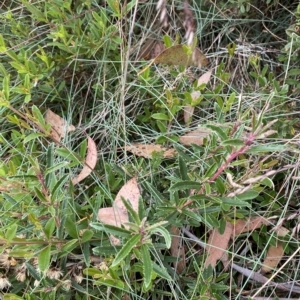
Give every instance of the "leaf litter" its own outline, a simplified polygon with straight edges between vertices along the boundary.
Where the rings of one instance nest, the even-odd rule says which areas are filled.
[[[51,125],[50,134],[53,139],[57,142],[58,142],[62,141],[60,140],[65,137],[66,133],[70,132],[75,131],[76,127],[72,125],[68,125],[68,123],[61,117],[49,109],[47,109],[45,116],[45,122]]]
[[[162,153],[163,158],[172,158],[176,156],[177,152],[175,149],[169,148],[171,149],[166,148],[161,145],[153,144],[145,144],[133,143],[124,147],[125,151],[128,151],[132,153],[137,156],[151,159],[152,158],[154,153]]]
[[[90,175],[90,174],[94,169],[96,165],[98,156],[97,152],[97,148],[95,143],[93,139],[88,136],[87,137],[88,141],[87,148],[87,153],[84,166],[80,173],[73,179],[72,180],[73,185],[75,185]]]
[[[170,47],[163,51],[148,64],[143,70],[138,73],[140,75],[146,70],[153,64],[164,64],[174,66],[182,66],[187,67],[191,66],[202,67],[206,66],[208,64],[208,60],[205,55],[201,52],[199,48],[195,48],[189,55],[188,50],[189,50],[187,46],[182,44],[178,44],[180,45],[175,45]]]
[[[136,177],[135,177],[130,180],[121,188],[116,197],[113,203],[112,207],[103,208],[99,209],[98,214],[98,218],[102,223],[119,227],[123,225],[126,229],[126,225],[129,221],[128,213],[122,201],[122,197],[131,204],[133,209],[138,213],[138,205],[140,196],[141,196]],[[120,244],[120,240],[111,235],[110,240],[113,245],[117,245]]]

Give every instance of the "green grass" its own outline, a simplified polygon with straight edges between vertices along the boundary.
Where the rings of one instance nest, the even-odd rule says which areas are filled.
[[[209,59],[210,65],[205,68],[168,66],[155,64],[141,76],[137,75],[149,62],[137,58],[144,41],[149,38],[172,43],[184,42],[182,1],[167,2],[169,28],[162,28],[154,2],[139,3],[127,2],[127,14],[124,3],[87,1],[4,1],[0,8],[0,127],[0,214],[1,218],[0,241],[0,291],[2,299],[240,299],[245,296],[298,298],[299,290],[290,284],[298,281],[298,254],[299,142],[299,39],[297,28],[289,26],[300,19],[296,3],[288,7],[279,1],[261,2],[257,8],[254,1],[233,1],[216,4],[206,1],[192,1],[191,6],[197,25],[197,45]],[[255,216],[261,216],[269,220],[269,225],[233,236],[225,250],[229,263],[228,269],[220,262],[213,268],[205,268],[207,253],[199,244],[208,243],[211,230],[216,228],[223,233],[226,225]],[[126,229],[104,226],[97,218],[98,209],[112,206],[119,190],[135,175],[140,185],[141,199],[138,213],[127,206],[130,217]],[[281,241],[284,252],[278,265],[264,277],[275,283],[288,283],[287,288],[266,286],[258,279],[251,280],[247,271],[259,272],[271,246],[277,246]],[[132,143],[157,144],[175,148],[178,153],[173,159],[164,159],[155,153],[151,160],[126,152],[124,146]],[[48,108],[77,128],[68,134],[57,144],[43,119]],[[96,143],[98,155],[97,164],[89,176],[73,187],[71,180],[83,169],[88,151],[87,134]],[[202,145],[183,146],[178,137],[201,126],[212,130]],[[189,103],[189,94],[196,90],[201,91],[202,99],[195,109],[191,124],[183,122],[183,107]],[[183,229],[176,232],[185,254],[185,266],[181,273],[173,267],[180,262],[175,246],[168,248],[175,228]],[[212,67],[213,75],[207,86],[197,87],[193,81]],[[109,239],[110,233],[121,238],[121,245],[112,246]],[[289,232],[282,237],[277,231],[283,225]],[[160,120],[157,116],[167,116],[168,120]]]

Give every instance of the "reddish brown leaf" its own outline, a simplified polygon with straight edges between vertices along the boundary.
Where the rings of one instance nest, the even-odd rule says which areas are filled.
[[[122,201],[122,197],[127,201],[129,201],[135,211],[138,211],[138,204],[140,196],[140,192],[138,186],[137,179],[134,177],[125,184],[120,190],[117,195],[112,207],[104,208],[99,209],[98,214],[98,219],[105,224],[111,225],[115,226],[120,227],[129,221],[128,213]],[[110,238],[112,245],[118,245],[121,241],[113,236],[111,236]]]
[[[182,242],[181,233],[179,228],[174,226],[171,226],[170,232],[172,236],[171,245],[170,251],[172,256],[178,258],[178,261],[174,262],[173,264],[176,271],[180,274],[185,270],[186,266],[185,254],[185,250],[183,245]]]
[[[87,136],[88,141],[87,150],[87,154],[85,162],[85,164],[79,175],[72,180],[73,185],[75,185],[87,177],[92,171],[95,167],[97,162],[97,148],[95,143],[91,137]]]
[[[179,138],[179,142],[184,145],[189,146],[193,144],[200,145],[200,146],[204,144],[203,143],[204,138],[208,138],[208,137],[211,132],[211,130],[207,128],[203,127],[200,127],[195,130],[190,132],[180,137]]]
[[[168,149],[160,145],[152,144],[143,144],[133,143],[135,144],[128,145],[124,147],[125,150],[130,152],[137,156],[139,156],[151,159],[154,152],[162,152],[164,158],[170,158],[174,157],[177,153],[175,149]]]
[[[266,258],[265,259],[262,265],[261,272],[263,273],[267,273],[273,271],[277,266],[281,260],[284,253],[283,245],[281,242],[277,242],[277,246],[270,246],[267,252]]]
[[[49,109],[46,112],[45,119],[46,123],[50,124],[51,126],[50,134],[55,141],[60,142],[61,138],[64,138],[66,133],[70,132],[75,130],[75,127],[72,125],[68,125],[66,121],[58,115],[53,112]]]
[[[268,225],[271,223],[267,219],[261,216],[255,216],[257,217],[252,217],[245,220],[240,219],[234,224],[233,235],[234,236],[238,235],[245,232],[250,232],[261,227],[263,225]]]
[[[208,255],[205,262],[205,267],[208,267],[210,264],[213,268],[215,267],[218,260],[221,259],[224,253],[227,249],[232,232],[233,228],[232,224],[226,221],[226,225],[224,233],[222,234],[219,233],[218,229],[213,229],[211,233],[208,241],[208,245],[206,249]]]

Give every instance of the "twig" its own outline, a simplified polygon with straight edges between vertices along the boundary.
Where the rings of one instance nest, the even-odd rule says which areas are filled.
[[[263,286],[258,290],[254,296],[255,297],[266,285],[273,286],[276,288],[282,289],[283,290],[300,294],[300,287],[292,283],[277,283],[272,281],[271,279],[273,279],[278,273],[290,260],[293,257],[300,251],[299,247],[298,250],[291,257],[291,258],[286,261],[281,267],[270,279],[257,272],[254,271],[243,267],[241,267],[233,263],[231,265],[232,268],[250,279],[263,284]],[[197,237],[186,229],[182,227],[182,232],[200,246],[205,249],[207,245],[207,244],[198,239]]]

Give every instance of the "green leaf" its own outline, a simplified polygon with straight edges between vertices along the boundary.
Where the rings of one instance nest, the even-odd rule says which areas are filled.
[[[121,289],[123,291],[125,287],[125,286],[124,282],[120,280],[116,280],[107,278],[102,278],[92,282],[96,285],[103,285],[114,288]]]
[[[46,224],[44,228],[44,233],[49,240],[51,238],[56,226],[55,219],[54,217],[53,217],[49,219]]]
[[[274,152],[278,152],[287,151],[288,149],[289,148],[285,145],[275,144],[271,144],[273,145],[264,145],[252,146],[248,151],[247,149],[247,153],[255,154],[259,153]]]
[[[187,167],[185,162],[181,156],[179,156],[179,167],[180,173],[182,180],[187,180],[187,181],[189,180]]]
[[[99,246],[92,249],[92,250],[95,255],[104,256],[106,255],[109,256],[116,254],[117,252],[121,250],[121,247],[119,246]]]
[[[161,234],[164,237],[166,245],[168,249],[171,247],[171,236],[169,232],[163,227],[158,227],[154,229],[151,232],[151,234],[153,234],[157,232]]]
[[[24,138],[23,142],[26,143],[28,143],[30,141],[40,137],[44,137],[45,135],[41,133],[33,133],[31,134],[30,134]]]
[[[242,201],[249,200],[251,200],[257,198],[259,194],[257,191],[253,190],[249,190],[247,191],[242,194],[236,195],[236,198]]]
[[[151,282],[152,264],[149,249],[147,246],[148,245],[142,245],[140,248],[141,257],[143,264],[143,268],[144,284],[146,289],[150,286]]]
[[[132,248],[136,246],[137,244],[141,239],[142,238],[140,234],[135,234],[137,235],[133,235],[126,243],[118,253],[112,263],[111,267],[113,267],[119,264],[122,260],[126,258],[132,250]]]
[[[158,120],[162,120],[169,121],[169,116],[163,113],[155,113],[151,115],[152,118]]]
[[[39,123],[40,126],[41,124],[44,129],[46,127],[46,123],[44,118],[42,114],[38,108],[37,106],[33,105],[32,108],[32,113],[35,118],[36,118]]]
[[[38,259],[38,266],[41,272],[43,272],[47,270],[49,268],[51,255],[51,245],[47,245],[39,254]]]
[[[7,230],[5,234],[5,238],[9,241],[13,241],[11,240],[15,238],[18,226],[16,223],[14,223],[10,225]]]
[[[251,208],[251,205],[247,202],[240,200],[235,197],[229,198],[224,198],[226,197],[222,198],[221,199],[223,204],[234,206],[244,207],[245,206]]]
[[[78,239],[73,239],[71,240],[70,240],[63,245],[61,249],[61,252],[64,252],[69,253],[75,248],[79,245],[79,243]]]
[[[3,79],[3,92],[5,97],[5,101],[9,101],[10,91],[10,75],[5,75],[5,77]]]
[[[146,216],[146,212],[143,199],[142,198],[142,197],[139,198],[138,207],[138,215],[140,220],[143,220]]]
[[[225,146],[240,146],[244,145],[244,141],[240,139],[229,139],[222,141],[222,145]]]
[[[159,266],[154,262],[153,265],[153,269],[155,273],[156,273],[162,278],[166,279],[170,281],[173,281],[173,277],[172,279],[171,276],[167,273],[166,269],[164,269]]]
[[[57,181],[51,192],[51,198],[53,199],[57,198],[57,194],[60,192],[62,193],[66,191],[62,190],[62,187],[69,178],[69,175],[67,174],[65,175],[64,175],[60,178],[58,182]],[[47,176],[46,177],[47,179]]]
[[[25,299],[18,296],[15,294],[9,293],[5,293],[5,296],[4,294],[2,299],[5,300],[22,300]]]
[[[217,134],[221,141],[224,141],[228,139],[228,137],[224,131],[222,130],[221,126],[211,125],[213,124],[210,124],[206,125],[206,127],[212,130]]]
[[[45,175],[52,173],[58,170],[67,167],[65,166],[69,166],[69,162],[65,161],[62,162],[54,165],[54,166],[47,168],[47,169],[44,174]]]
[[[95,233],[91,230],[85,230],[82,236],[81,241],[83,243],[87,242],[91,240],[94,234]]]
[[[76,224],[70,216],[69,215],[66,219],[65,224],[65,231],[73,238],[78,239],[79,237],[78,230]]]
[[[0,34],[0,54],[2,52],[6,52],[7,50],[4,40],[3,36],[4,35]]]
[[[90,223],[90,226],[95,229],[101,231],[103,231],[110,234],[115,235],[122,237],[126,237],[130,236],[131,232],[125,229],[126,228],[122,228],[115,226],[109,225],[97,222],[92,222],[94,223]]]
[[[146,188],[146,189],[154,199],[157,204],[162,204],[164,202],[165,198],[151,183],[147,182],[145,182]]]
[[[170,187],[169,190],[175,192],[173,191],[186,190],[192,189],[199,190],[202,186],[202,184],[194,181],[190,181],[186,180],[187,181],[183,181],[177,182]]]
[[[126,209],[133,219],[137,225],[140,225],[141,223],[141,221],[137,212],[134,210],[129,201],[128,201],[123,197],[121,197],[121,199]]]
[[[101,276],[103,272],[96,268],[87,268],[83,270],[83,274],[86,275],[94,277],[95,276]]]

